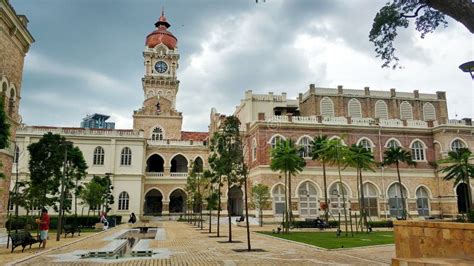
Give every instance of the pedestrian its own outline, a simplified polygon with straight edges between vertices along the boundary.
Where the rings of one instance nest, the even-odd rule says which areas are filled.
[[[103,227],[104,230],[108,230],[108,228],[109,224],[107,219],[106,216],[105,212],[101,212],[100,221],[101,222],[102,222],[104,226]]]
[[[134,213],[132,212],[130,215],[129,221],[127,221],[133,225],[136,221],[136,217]]]
[[[40,224],[39,225],[40,233],[40,239],[41,243],[40,244],[40,248],[45,248],[48,237],[48,233],[50,222],[50,218],[48,214],[48,211],[44,208],[42,208],[41,215],[40,219],[36,219],[36,223]]]

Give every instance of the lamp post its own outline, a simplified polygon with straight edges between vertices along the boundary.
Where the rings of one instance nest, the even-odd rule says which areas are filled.
[[[474,61],[471,61],[464,63],[459,66],[459,69],[462,70],[462,71],[470,74],[472,79],[474,79]]]
[[[60,204],[59,211],[57,228],[56,241],[60,241],[60,236],[62,232],[62,220],[63,216],[64,196],[64,186],[65,179],[64,181],[67,171],[67,156],[68,146],[73,144],[69,141],[65,141],[61,144],[64,148],[64,155],[63,170],[63,174],[61,177],[60,199]]]

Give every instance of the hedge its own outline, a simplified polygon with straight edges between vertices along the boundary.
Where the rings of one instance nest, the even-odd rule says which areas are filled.
[[[369,221],[368,224],[370,227],[375,228],[393,228],[393,221],[389,220],[385,221]]]
[[[316,224],[316,220],[308,220],[306,221],[294,221],[292,224],[293,227],[298,228],[318,228],[320,227]],[[334,227],[338,227],[339,223],[338,221],[329,221],[329,227],[334,228]]]
[[[76,216],[66,215],[63,220],[63,224],[72,224],[76,223],[76,225],[81,227],[88,228],[86,227],[93,228],[99,221],[99,217],[93,216],[80,216],[74,217]],[[37,223],[36,225],[35,220],[39,216],[28,216],[28,220],[26,216],[17,216],[19,218],[11,217],[11,223],[12,227],[9,229],[13,230],[20,229],[25,229],[26,225],[30,225],[30,228],[37,228]],[[122,216],[112,215],[107,217],[110,225],[114,225],[113,224],[114,217],[117,224],[121,224]],[[58,216],[50,216],[50,228],[53,229],[57,228]],[[8,230],[10,223],[10,219],[5,223],[5,226]]]

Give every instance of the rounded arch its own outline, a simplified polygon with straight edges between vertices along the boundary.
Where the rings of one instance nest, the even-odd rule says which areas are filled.
[[[286,137],[278,133],[273,135],[272,135],[269,140],[268,143],[272,143],[275,138],[280,138],[282,140],[286,140]]]
[[[433,104],[429,102],[427,102],[423,104],[423,120],[426,121],[431,121],[436,120],[436,112],[435,108]]]
[[[313,141],[313,138],[310,136],[306,134],[303,135],[298,138],[296,143],[298,144],[302,143],[300,142],[305,138],[307,138],[311,141]]]
[[[233,185],[229,190],[227,196],[228,194],[228,200],[231,216],[241,216],[243,213],[243,191],[241,187],[236,185]]]
[[[339,139],[344,146],[348,146],[347,145],[345,142],[340,136],[335,135],[331,137],[327,140]]]
[[[165,132],[162,126],[160,125],[155,125],[151,131],[150,134],[150,139],[153,140],[163,140],[165,137]]]
[[[177,153],[173,155],[170,160],[170,166],[171,164],[170,172],[177,172],[181,173],[188,172],[189,162],[188,158],[184,155],[181,153]]]
[[[431,191],[429,191],[427,187],[423,185],[419,185],[415,190],[416,205],[419,216],[421,216],[426,217],[430,215],[430,201],[431,197],[430,195]]]
[[[450,151],[453,151],[459,148],[469,148],[466,141],[463,139],[459,137],[456,137],[450,141],[449,148]]]
[[[355,98],[353,98],[349,100],[348,105],[348,116],[350,117],[357,118],[361,118],[362,116],[362,110],[360,101]]]
[[[375,183],[369,180],[367,180],[363,182],[363,186],[367,185],[365,184],[369,184],[372,185],[376,190],[378,199],[380,196],[381,198],[383,194],[382,193],[382,189]]]
[[[270,193],[272,198],[274,195],[274,191],[277,191],[275,190],[280,184],[283,188],[284,190],[284,183],[280,182],[277,183],[275,183],[270,189]]]
[[[273,210],[275,215],[283,215],[284,213],[285,205],[286,203],[285,186],[280,182],[274,185],[271,190],[271,194]]]
[[[118,201],[118,210],[127,210],[129,209],[129,205],[130,197],[128,192],[124,191],[123,191],[119,194]]]
[[[345,200],[350,200],[348,199],[352,198],[352,190],[350,186],[344,181],[341,182],[343,186],[347,193],[345,194],[349,197]],[[329,183],[327,187],[328,187],[328,195],[330,195],[331,189],[335,187],[332,186],[338,186],[339,180],[335,180],[330,183]]]
[[[304,158],[309,158],[311,157],[312,139],[312,138],[307,135],[302,135],[298,140],[297,145],[298,145],[302,148],[300,152],[300,155]]]
[[[413,114],[412,105],[407,101],[403,101],[400,105],[400,119],[403,120],[413,120]]]
[[[132,161],[132,151],[128,146],[123,148],[122,147],[121,154],[120,165],[124,166],[129,165],[127,166],[131,165]]]
[[[386,189],[385,194],[387,197],[388,199],[389,197],[389,191],[392,186],[396,184],[399,184],[398,181],[394,181],[390,183],[389,183]],[[407,193],[405,196],[404,194],[405,198],[410,198],[410,192],[407,186],[402,182],[402,187],[405,189],[403,190]]]
[[[331,99],[328,97],[323,97],[320,101],[320,112],[321,116],[326,117],[333,117],[334,115],[334,105],[332,99]]]
[[[412,141],[410,145],[412,160],[417,161],[426,161],[426,151],[427,147],[425,143],[422,141],[418,139],[416,139]]]
[[[457,198],[457,201],[458,213],[466,213],[468,209],[472,208],[472,202],[469,202],[469,198],[468,194],[469,192],[467,183],[461,182],[454,187],[454,192]],[[471,186],[471,190],[472,192],[472,188]]]
[[[320,193],[316,184],[310,180],[308,180],[301,183],[300,184],[295,192],[297,192],[299,212],[300,217],[309,217],[318,216],[319,205],[319,201]]]
[[[420,140],[422,139],[416,138],[412,140],[409,146],[411,148],[416,141],[417,143],[417,141],[421,143],[424,149],[427,149],[428,148],[424,141]]]
[[[297,184],[296,189],[293,194],[293,197],[298,197],[298,192],[300,188],[304,183],[308,182],[315,186],[318,196],[320,196],[324,194],[320,186],[314,181],[308,178],[305,179],[301,181]]]
[[[356,145],[361,145],[365,148],[370,150],[371,152],[375,147],[375,145],[371,139],[367,137],[362,137],[357,141]]]
[[[170,191],[167,196],[166,200],[170,200],[170,197],[172,193],[178,190],[181,190],[186,196],[188,195],[185,189],[179,186],[177,187],[176,187],[171,190]]]
[[[383,119],[388,119],[388,108],[386,102],[383,100],[378,100],[375,104],[375,116],[373,117]]]
[[[94,149],[93,156],[93,165],[104,165],[105,153],[105,151],[103,147],[102,146],[98,146]]]
[[[157,153],[153,153],[147,158],[146,163],[146,172],[160,172],[160,173],[164,172],[165,162],[163,156]]]
[[[11,99],[15,100],[16,98],[16,89],[13,83],[11,83],[8,94],[7,96]]]
[[[180,187],[177,187],[172,190],[168,195],[169,207],[169,212],[172,213],[181,213],[185,212],[186,206],[187,192],[186,194],[185,190]]]
[[[163,207],[163,199],[164,195],[162,191],[156,187],[153,187],[148,189],[144,195],[144,204],[143,208],[145,216],[146,215],[161,215]]]
[[[149,192],[153,190],[158,190],[156,191],[160,192],[160,194],[164,196],[165,195],[161,189],[155,186],[153,187],[151,187],[146,190],[145,189],[144,195],[145,195]]]
[[[398,147],[404,148],[403,147],[402,143],[396,138],[392,137],[390,138],[386,141],[386,142],[384,146],[386,148],[390,148],[391,142],[393,142],[397,143]]]
[[[433,195],[432,192],[427,185],[421,184],[417,186],[414,191],[415,191],[415,197],[417,197],[417,191],[420,189],[424,189],[426,192],[429,199],[433,199]]]
[[[3,93],[7,94],[8,90],[8,85],[9,83],[5,76],[2,76],[1,79],[1,90],[0,92]]]

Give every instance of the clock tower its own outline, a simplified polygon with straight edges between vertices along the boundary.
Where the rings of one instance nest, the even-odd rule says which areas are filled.
[[[177,39],[168,29],[170,26],[162,10],[161,16],[155,24],[156,29],[147,36],[143,55],[144,59],[145,73],[142,82],[144,101],[141,109],[135,111],[133,116],[134,122],[134,129],[143,130],[147,138],[152,138],[153,132],[160,131],[160,139],[181,139],[182,114],[176,111],[176,97],[179,87],[179,80],[177,79],[176,72],[179,66],[179,55],[177,47]]]

